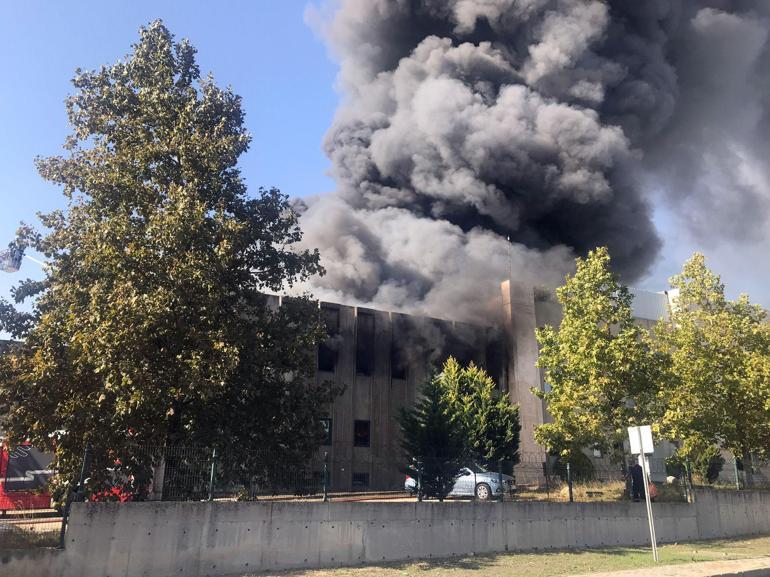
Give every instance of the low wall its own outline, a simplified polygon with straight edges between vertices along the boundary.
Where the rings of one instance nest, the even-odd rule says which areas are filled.
[[[32,577],[148,577],[236,575],[263,570],[333,566],[499,552],[649,544],[644,503],[477,503],[461,502],[437,503],[182,503],[76,504],[73,509],[65,550],[0,555],[0,575]],[[699,492],[695,504],[663,503],[654,505],[657,535],[661,542],[706,539],[770,533],[770,492]]]

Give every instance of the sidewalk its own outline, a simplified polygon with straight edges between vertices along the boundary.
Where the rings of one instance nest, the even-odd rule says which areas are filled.
[[[770,556],[761,558],[721,561],[698,562],[689,564],[666,565],[630,570],[575,575],[571,577],[734,577],[770,577]]]

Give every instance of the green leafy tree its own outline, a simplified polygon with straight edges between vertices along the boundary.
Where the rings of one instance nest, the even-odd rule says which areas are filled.
[[[665,374],[665,356],[654,351],[648,331],[635,323],[631,307],[633,296],[610,269],[610,256],[607,248],[599,248],[576,260],[576,271],[556,293],[563,310],[563,317],[559,327],[546,326],[537,331],[540,353],[537,365],[543,369],[548,388],[544,391],[532,391],[546,401],[548,410],[553,420],[536,428],[535,439],[550,451],[559,453],[562,459],[571,460],[581,449],[593,447],[618,458],[628,425],[646,420],[657,390]]]
[[[68,209],[41,216],[47,235],[23,227],[17,243],[39,249],[48,260],[43,282],[24,281],[13,293],[17,302],[36,296],[32,313],[19,312],[7,302],[0,304],[1,325],[24,344],[0,359],[0,400],[5,429],[15,441],[31,440],[35,445],[55,451],[59,480],[74,477],[86,442],[93,446],[91,478],[95,488],[123,479],[146,480],[156,455],[135,446],[199,444],[221,447],[225,465],[237,472],[244,459],[265,460],[265,447],[275,451],[269,459],[302,459],[311,454],[323,438],[319,420],[335,391],[312,380],[315,345],[324,336],[316,305],[307,298],[287,299],[280,308],[269,307],[264,291],[278,291],[321,271],[318,254],[296,248],[302,232],[285,196],[274,188],[249,196],[236,162],[250,145],[239,96],[217,87],[211,76],[201,78],[193,47],[185,40],[178,42],[159,20],[140,30],[140,40],[125,59],[95,71],[78,71],[73,81],[76,92],[65,101],[72,132],[65,142],[66,155],[36,160],[41,177],[63,187]],[[226,460],[237,451],[240,465]]]
[[[446,399],[462,426],[468,453],[475,462],[484,464],[493,469],[503,462],[507,472],[520,460],[518,455],[520,429],[518,405],[512,404],[507,396],[501,393],[490,376],[483,370],[472,363],[467,367],[462,367],[454,358],[450,357],[437,377]]]
[[[661,349],[671,357],[672,380],[669,386],[661,389],[662,412],[661,429],[668,437],[683,440],[683,455],[697,455],[710,445],[719,445],[743,460],[747,484],[751,483],[752,453],[766,459],[770,454],[770,328],[766,322],[766,312],[743,295],[736,300],[727,300],[720,277],[707,268],[704,256],[696,253],[684,266],[682,272],[671,279],[671,286],[676,292],[670,322],[659,322],[656,332]]]
[[[466,458],[466,446],[462,424],[445,397],[440,379],[437,375],[423,386],[421,399],[414,407],[402,410],[398,418],[400,424],[403,450],[409,464],[405,471],[415,479],[421,478],[421,490],[426,497],[434,497],[442,501],[452,489]]]

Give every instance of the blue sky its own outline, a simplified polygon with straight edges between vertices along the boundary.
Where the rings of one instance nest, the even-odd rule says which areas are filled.
[[[220,2],[153,0],[79,0],[75,2],[28,0],[17,2],[5,0],[0,3],[0,68],[3,72],[0,95],[0,247],[11,240],[20,220],[35,224],[37,211],[47,211],[65,205],[59,188],[41,180],[34,167],[34,157],[59,154],[68,129],[63,101],[72,91],[70,81],[76,67],[87,69],[114,62],[130,51],[130,45],[138,39],[138,27],[160,17],[178,38],[187,37],[198,50],[198,62],[204,74],[211,70],[220,85],[231,85],[243,98],[247,125],[253,136],[251,150],[240,160],[244,175],[250,187],[275,186],[295,197],[332,190],[333,182],[326,175],[329,163],[321,149],[323,136],[331,122],[338,98],[333,88],[337,67],[329,58],[323,44],[303,20],[307,0],[229,0]],[[0,273],[0,296],[9,297],[9,288],[22,278],[42,276],[39,266],[27,260],[18,274]]]

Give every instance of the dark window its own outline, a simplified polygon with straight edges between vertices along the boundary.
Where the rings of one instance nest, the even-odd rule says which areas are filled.
[[[374,367],[374,339],[375,335],[374,328],[374,314],[366,312],[359,312],[357,316],[356,347],[356,368],[357,374],[369,376],[372,374]]]
[[[500,390],[505,391],[508,389],[506,375],[506,358],[503,341],[498,337],[492,337],[487,344],[485,355],[485,368],[489,374],[495,381]]]
[[[323,418],[320,420],[325,434],[322,445],[327,446],[332,445],[332,424],[333,422],[331,418]]]
[[[367,489],[369,486],[369,481],[370,477],[368,472],[352,472],[352,485],[353,489]]]
[[[361,447],[370,447],[370,421],[366,420],[356,420],[354,423],[354,446]]]
[[[407,369],[408,365],[406,351],[403,343],[406,336],[406,328],[402,318],[394,315],[392,323],[392,332],[390,354],[391,379],[407,379]]]
[[[338,352],[337,351],[339,336],[339,309],[331,307],[321,306],[321,319],[324,323],[326,328],[327,336],[326,340],[318,345],[318,371],[334,372],[336,368]]]
[[[443,358],[442,365],[450,355],[463,367],[467,367],[470,363],[474,361],[474,347],[471,343],[475,342],[475,338],[464,331],[460,328],[456,328],[445,322],[441,322],[438,326],[444,335],[444,347],[442,357]]]

